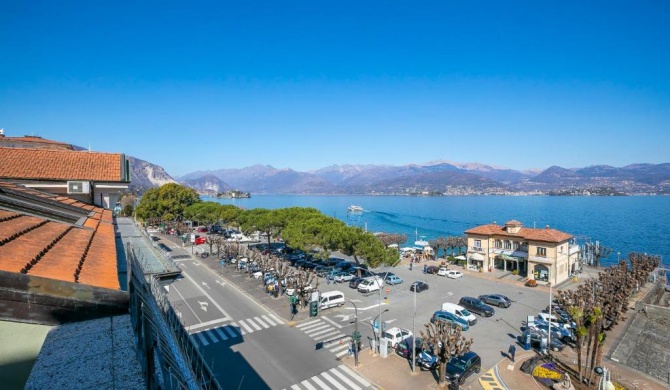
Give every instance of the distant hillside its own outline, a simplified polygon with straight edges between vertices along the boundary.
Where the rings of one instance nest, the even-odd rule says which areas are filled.
[[[190,179],[183,180],[182,183],[198,191],[198,193],[208,195],[214,195],[227,191],[235,189],[214,175],[208,174],[198,178]]]
[[[235,189],[256,194],[419,194],[425,193],[451,195],[528,193],[573,194],[670,194],[670,163],[660,164],[633,164],[620,168],[603,165],[569,169],[556,166],[540,171],[530,171],[522,172],[502,167],[497,167],[476,163],[456,163],[437,161],[432,163],[397,166],[383,165],[335,165],[308,172],[300,172],[289,169],[279,169],[266,165],[257,165],[240,169],[226,169],[193,172],[179,179],[183,182],[211,175],[228,184]]]
[[[158,187],[164,184],[171,183],[176,183],[176,180],[171,177],[162,167],[134,157],[128,156],[130,163],[131,177],[130,188],[141,193],[151,188]]]

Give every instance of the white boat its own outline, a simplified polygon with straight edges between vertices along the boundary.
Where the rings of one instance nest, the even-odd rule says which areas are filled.
[[[348,207],[348,211],[350,212],[361,213],[364,211],[363,207],[355,205],[351,205]]]
[[[427,236],[420,236],[420,239],[418,239],[418,229],[416,233],[417,237],[416,240],[414,243],[415,247],[421,248],[422,249],[427,246],[429,246],[429,242],[425,240],[425,237]]]

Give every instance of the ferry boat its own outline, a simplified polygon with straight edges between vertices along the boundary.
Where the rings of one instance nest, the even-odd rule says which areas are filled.
[[[364,211],[363,207],[355,205],[351,205],[348,207],[348,211],[350,212],[357,213],[361,213]]]

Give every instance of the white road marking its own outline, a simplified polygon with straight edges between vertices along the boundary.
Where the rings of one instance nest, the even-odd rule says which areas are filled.
[[[258,317],[254,317],[254,320],[257,322],[266,329],[270,327],[266,324],[266,323],[262,321],[262,319]]]
[[[313,386],[306,380],[300,383],[309,390],[318,390]]]
[[[323,317],[324,320],[330,323],[339,329],[340,328],[344,327],[336,323],[330,319],[326,317]]]
[[[314,340],[318,340],[323,339],[327,337],[332,336],[338,334],[342,334],[338,331],[332,331],[332,332],[321,335],[317,337],[313,337]]]
[[[271,325],[269,326],[274,326],[279,324],[274,322],[273,322],[271,318],[266,315],[262,315],[261,317]]]
[[[312,378],[311,379],[319,385],[322,389],[327,390],[333,390],[328,386],[316,376]]]
[[[224,330],[232,337],[230,338],[234,338],[238,336],[236,332],[235,334],[235,329],[232,327],[228,325],[224,327]]]
[[[241,335],[245,335],[247,333],[244,328],[243,330],[238,324],[233,322],[234,323],[230,323],[235,326],[240,333]],[[245,326],[246,328],[246,325]]]
[[[198,324],[185,327],[186,331],[194,330],[216,324],[228,321],[228,319],[224,318],[219,318],[221,319],[217,319],[201,323]]]
[[[222,328],[215,328],[214,330],[219,336],[224,341],[228,339],[228,338],[225,334],[221,329]]]
[[[348,390],[338,382],[331,377],[327,372],[320,374],[333,385],[339,389],[342,390]]]
[[[248,325],[243,321],[245,320],[239,320],[238,322],[246,331],[246,333],[252,333],[253,331],[253,329]]]
[[[361,390],[361,388],[351,381],[345,376],[341,373],[335,368],[334,368],[330,370],[330,372],[337,376],[348,385],[355,390]]]
[[[257,330],[261,330],[262,328],[254,322],[252,318],[249,318],[245,320],[247,322]]]
[[[346,366],[344,365],[340,365],[339,367],[340,369],[348,374],[356,380],[362,385],[365,387],[368,387],[372,385],[366,381],[361,377],[352,371]]]
[[[204,345],[202,346],[207,346],[209,343],[205,337],[200,333],[196,333],[196,335],[200,341],[200,344]]]

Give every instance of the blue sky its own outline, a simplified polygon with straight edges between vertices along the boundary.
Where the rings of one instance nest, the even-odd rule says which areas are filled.
[[[223,1],[161,2],[29,1],[7,0],[0,2],[0,126],[8,136],[37,135],[102,151],[121,152],[161,165],[174,177],[198,170],[247,167],[256,163],[307,171],[335,164],[406,164],[433,161],[478,162],[521,170],[559,165],[566,168],[602,164],[621,166],[637,162],[670,163],[670,2],[664,1],[359,1]]]

